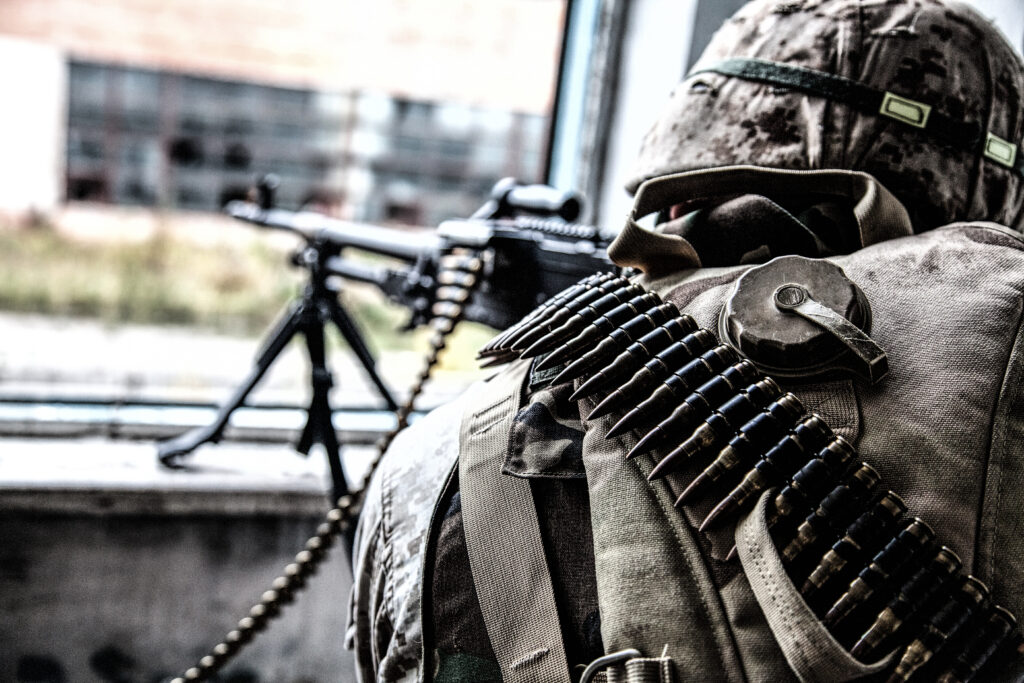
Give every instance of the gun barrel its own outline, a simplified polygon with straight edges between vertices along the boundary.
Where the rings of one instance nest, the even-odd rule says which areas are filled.
[[[295,212],[278,209],[263,209],[251,202],[233,201],[226,206],[226,212],[234,218],[265,227],[291,232],[301,236],[308,241],[319,240],[327,241],[340,249],[350,247],[388,256],[410,262],[414,262],[423,255],[437,253],[443,240],[433,233],[408,231],[336,219],[313,212]]]

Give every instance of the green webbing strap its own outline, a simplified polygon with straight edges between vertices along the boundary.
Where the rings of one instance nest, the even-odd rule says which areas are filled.
[[[867,114],[883,115],[921,129],[951,146],[958,147],[987,158],[1024,176],[1024,154],[1018,153],[1018,145],[984,130],[981,124],[956,119],[933,109],[929,105],[885,91],[845,77],[804,67],[752,58],[731,58],[690,73],[688,77],[704,73],[713,73],[798,90],[844,104]]]
[[[503,475],[501,471],[512,421],[519,408],[521,390],[530,363],[522,362],[510,367],[489,381],[474,388],[460,430],[459,477],[465,536],[472,576],[489,638],[500,666],[504,683],[539,681],[555,683],[571,683],[557,610],[529,480]]]

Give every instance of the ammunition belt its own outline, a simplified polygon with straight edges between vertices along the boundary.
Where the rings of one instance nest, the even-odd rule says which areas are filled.
[[[966,572],[958,555],[938,541],[932,527],[909,513],[902,498],[883,487],[876,469],[858,459],[856,449],[775,382],[669,302],[616,273],[600,273],[584,279],[554,297],[486,345],[478,355],[491,366],[523,358],[536,358],[534,371],[557,372],[552,383],[581,380],[571,399],[602,398],[588,417],[617,416],[608,438],[636,429],[642,436],[626,458],[660,449],[665,454],[649,476],[652,481],[699,462],[710,462],[679,496],[677,506],[727,489],[699,527],[700,533],[737,517],[770,488],[779,487],[768,514],[773,539],[791,580],[832,635],[856,658],[867,663],[896,650],[888,681],[968,681],[987,676],[1017,655],[1023,644],[1013,614],[993,601],[987,586]]]

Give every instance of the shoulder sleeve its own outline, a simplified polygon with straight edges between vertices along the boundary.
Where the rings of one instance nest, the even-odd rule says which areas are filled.
[[[353,556],[353,585],[346,645],[355,651],[357,673],[360,681],[380,681],[384,683],[420,680],[423,656],[421,603],[424,547],[429,535],[431,518],[447,477],[456,463],[464,399],[459,399],[437,409],[419,420],[396,437],[371,481],[358,529]]]

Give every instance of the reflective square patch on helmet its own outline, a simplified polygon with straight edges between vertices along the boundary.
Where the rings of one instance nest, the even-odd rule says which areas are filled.
[[[880,113],[913,126],[925,129],[931,110],[931,106],[923,103],[908,99],[887,91],[880,106]]]
[[[1013,168],[1016,160],[1017,149],[1016,145],[989,132],[987,136],[984,151],[984,156],[996,162],[1008,167]]]

